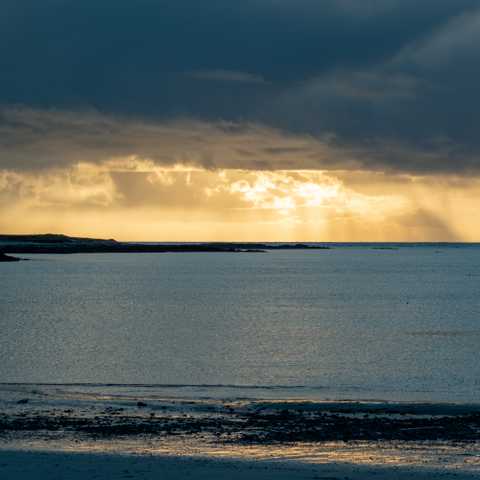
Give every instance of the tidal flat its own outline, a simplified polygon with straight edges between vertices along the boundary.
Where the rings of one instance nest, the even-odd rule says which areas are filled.
[[[397,402],[315,402],[306,400],[198,399],[135,395],[133,388],[128,395],[114,395],[106,391],[102,395],[62,388],[57,385],[1,385],[0,458],[5,472],[10,472],[11,478],[29,468],[19,460],[23,456],[41,468],[52,469],[54,459],[65,476],[72,469],[78,473],[92,463],[105,470],[104,479],[113,474],[119,463],[135,478],[153,478],[159,474],[179,478],[187,475],[186,464],[201,465],[207,478],[240,478],[251,470],[256,478],[366,478],[477,478],[480,471],[480,405]]]

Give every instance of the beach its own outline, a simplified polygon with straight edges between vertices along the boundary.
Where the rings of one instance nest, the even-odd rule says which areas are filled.
[[[163,397],[151,386],[149,395],[143,394],[147,387],[129,387],[126,394],[120,387],[96,387],[93,394],[86,386],[36,385],[2,385],[0,389],[0,473],[2,479],[41,478],[105,479],[110,478],[176,478],[214,479],[219,478],[288,479],[420,479],[441,478],[472,479],[480,476],[480,405],[371,402],[322,402],[282,400],[193,398]]]

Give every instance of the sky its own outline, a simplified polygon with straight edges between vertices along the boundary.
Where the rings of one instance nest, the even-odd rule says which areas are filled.
[[[60,233],[131,240],[210,241],[480,241],[478,210],[480,199],[480,61],[480,6],[477,0],[134,0],[2,0],[0,7],[0,231],[4,233]]]

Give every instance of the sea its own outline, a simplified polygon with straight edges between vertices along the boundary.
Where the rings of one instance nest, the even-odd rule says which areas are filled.
[[[0,264],[0,383],[4,385],[51,385],[69,391],[116,395],[139,393],[175,398],[230,398],[479,403],[480,392],[480,246],[456,244],[331,244],[328,250],[275,250],[264,253],[179,253],[23,254],[28,261]]]

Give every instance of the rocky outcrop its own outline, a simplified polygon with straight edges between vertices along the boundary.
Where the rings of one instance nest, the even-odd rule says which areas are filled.
[[[21,259],[0,253],[0,262],[17,262],[21,260]]]

